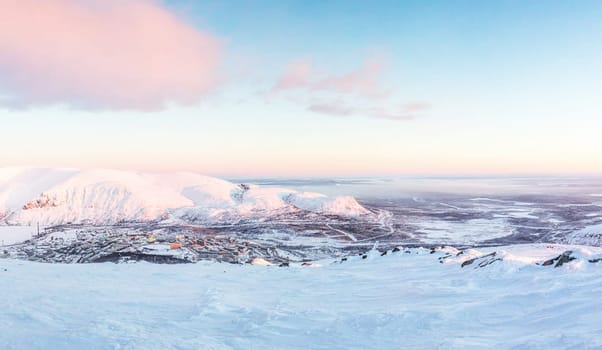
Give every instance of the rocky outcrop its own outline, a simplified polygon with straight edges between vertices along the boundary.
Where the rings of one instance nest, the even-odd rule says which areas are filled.
[[[545,266],[550,266],[559,267],[571,261],[576,260],[576,257],[572,256],[573,252],[574,251],[568,250],[554,258],[545,261],[540,265]]]
[[[476,262],[477,263],[476,267],[478,268],[482,268],[489,265],[493,264],[493,263],[498,261],[502,261],[502,259],[498,257],[497,256],[497,252],[493,252],[488,254],[474,258],[466,260],[461,264],[462,269],[463,268]]]
[[[55,197],[51,197],[47,194],[42,193],[39,197],[26,203],[22,208],[24,210],[28,210],[40,208],[58,207],[60,205]],[[0,215],[1,219],[2,215]]]

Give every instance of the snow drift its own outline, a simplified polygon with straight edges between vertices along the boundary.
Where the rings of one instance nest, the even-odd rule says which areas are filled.
[[[109,170],[46,169],[0,168],[0,218],[4,223],[24,225],[38,223],[49,225],[77,223],[109,224],[126,221],[147,221],[164,220],[205,221],[218,222],[267,217],[275,215],[304,212],[352,217],[371,214],[352,197],[329,197],[321,194],[302,192],[281,188],[267,188],[245,184],[236,184],[220,179],[187,172],[169,173],[151,173]]]

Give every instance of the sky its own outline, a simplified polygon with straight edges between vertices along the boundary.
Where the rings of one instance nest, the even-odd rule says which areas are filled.
[[[192,171],[219,176],[319,176],[535,174],[602,174],[602,39],[602,1],[354,1],[238,0],[234,1],[68,0],[0,0],[0,166],[22,166],[135,169],[149,171]]]

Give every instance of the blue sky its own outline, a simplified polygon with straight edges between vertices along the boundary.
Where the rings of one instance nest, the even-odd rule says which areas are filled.
[[[602,3],[595,1],[217,1],[195,2],[180,0],[155,4],[162,11],[176,15],[179,21],[221,42],[220,58],[214,69],[219,75],[210,92],[201,91],[195,103],[178,103],[179,95],[167,95],[165,107],[148,109],[135,105],[99,104],[97,95],[93,109],[74,102],[73,93],[40,102],[12,86],[0,86],[9,96],[14,90],[25,106],[0,105],[5,134],[0,140],[1,148],[12,151],[0,154],[0,162],[6,165],[133,168],[149,170],[191,170],[217,175],[297,175],[304,176],[412,174],[602,173],[602,120],[599,93],[602,87]],[[302,81],[277,88],[290,71],[304,72]]]

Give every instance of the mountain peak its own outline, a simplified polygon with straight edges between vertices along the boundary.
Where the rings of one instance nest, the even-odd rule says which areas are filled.
[[[370,214],[352,197],[330,197],[317,193],[300,192],[295,190],[234,183],[216,178],[188,172],[166,173],[157,173],[101,169],[89,170],[61,169],[0,168],[0,219],[9,224],[30,224],[38,222],[47,225],[75,223],[109,224],[126,221],[160,221],[166,219],[185,221],[192,217],[198,221],[217,222],[235,218],[255,218],[287,213],[308,212],[344,216],[357,216]]]

